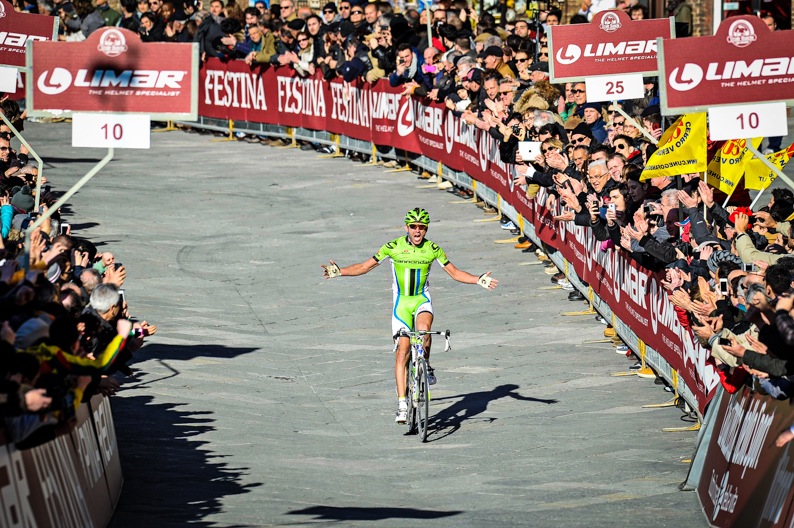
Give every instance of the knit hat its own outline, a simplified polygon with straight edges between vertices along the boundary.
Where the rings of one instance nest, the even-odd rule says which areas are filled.
[[[305,27],[305,23],[302,19],[298,18],[291,21],[290,21],[286,24],[289,29],[297,31],[302,31]]]
[[[503,49],[498,46],[490,46],[480,53],[478,57],[481,58],[485,58],[489,56],[493,56],[501,58],[504,54]]]
[[[708,269],[712,272],[716,272],[719,265],[723,262],[733,262],[741,267],[743,261],[737,256],[726,250],[721,251],[715,251],[709,258],[707,262]]]
[[[595,138],[589,126],[585,122],[580,122],[571,132],[570,136],[577,135],[583,135],[591,139]]]
[[[329,10],[333,11],[334,13],[338,13],[337,5],[333,2],[328,2],[328,3],[324,5],[322,10],[324,11]]]
[[[42,318],[37,317],[33,317],[21,325],[17,330],[14,344],[15,348],[20,350],[28,348],[42,338],[49,337],[49,323],[45,322]]]
[[[597,110],[599,113],[602,112],[602,107],[601,103],[593,102],[588,102],[583,105],[582,108],[583,111],[589,108]]]
[[[34,208],[35,202],[31,194],[31,190],[29,186],[25,185],[12,197],[10,204],[25,212],[30,212]]]

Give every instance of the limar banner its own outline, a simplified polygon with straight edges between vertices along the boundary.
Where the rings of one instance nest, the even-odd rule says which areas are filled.
[[[27,84],[27,101],[30,116],[69,115],[74,112],[146,113],[157,119],[195,119],[198,111],[198,48],[196,43],[143,43],[136,33],[123,29],[113,27],[98,29],[83,42],[54,42],[32,41],[27,44],[27,64],[30,75]]]
[[[0,66],[11,66],[23,69],[26,65],[25,53],[27,41],[57,41],[58,17],[16,12],[10,3],[4,0],[0,0]]]
[[[662,113],[668,115],[704,110],[708,107],[771,101],[784,101],[794,104],[794,30],[770,31],[758,16],[740,16],[724,19],[714,36],[677,39],[659,39],[658,67],[660,74],[660,94]]]
[[[707,147],[706,113],[693,113],[682,116],[666,130],[660,139],[657,150],[651,155],[641,176],[641,182],[658,177],[665,177],[706,171]]]
[[[670,18],[633,21],[625,12],[618,10],[610,10],[597,13],[590,24],[550,26],[549,47],[551,52],[549,66],[551,80],[556,83],[577,81],[592,76],[637,73],[656,76],[658,72],[657,55],[657,38],[669,39],[674,37],[674,18]]]

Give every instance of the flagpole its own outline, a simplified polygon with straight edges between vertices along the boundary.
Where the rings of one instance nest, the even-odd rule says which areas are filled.
[[[734,185],[727,197],[722,206],[724,210],[724,208],[726,208],[729,201],[736,188],[736,185],[738,185],[738,180]]]
[[[705,201],[703,201],[703,216],[705,222],[707,218],[707,206]],[[702,176],[703,182],[707,184],[707,178],[705,170],[702,174]]]
[[[749,207],[750,207],[751,212],[763,193],[770,187],[768,186],[760,190],[757,195],[753,200]]]
[[[613,101],[613,106],[621,115],[641,132],[647,139],[653,143],[653,145],[658,145],[658,140],[651,135],[639,124],[630,116],[619,106],[617,101]]]

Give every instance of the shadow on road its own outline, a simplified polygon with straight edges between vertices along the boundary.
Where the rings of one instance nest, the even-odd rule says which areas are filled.
[[[448,400],[459,400],[431,416],[428,423],[428,442],[436,441],[451,435],[459,429],[464,421],[471,420],[487,410],[488,404],[492,401],[506,397],[513,398],[519,400],[547,404],[554,404],[559,402],[555,399],[542,399],[523,396],[516,391],[520,386],[513,384],[499,386],[490,391],[483,391],[442,398],[433,398],[432,402]],[[480,418],[488,422],[493,422],[497,418],[491,417]]]
[[[308,508],[288,512],[289,515],[298,515],[313,516],[315,521],[376,521],[388,519],[436,519],[458,515],[462,511],[446,511],[424,510],[409,508],[369,507],[343,507],[321,506],[313,506]]]
[[[210,526],[207,516],[222,511],[224,497],[247,493],[262,483],[243,484],[249,468],[230,466],[222,461],[224,455],[207,448],[208,441],[195,438],[215,429],[213,413],[209,411],[185,409],[186,403],[153,403],[154,397],[146,394],[133,396],[124,393],[138,387],[144,392],[159,380],[148,380],[144,382],[123,384],[120,395],[112,398],[111,402],[124,479],[122,494],[110,525],[115,528],[149,526]],[[136,359],[141,360],[150,355],[161,360],[170,359],[188,359],[199,356],[222,358],[231,358],[256,350],[252,348],[231,348],[218,345],[190,346],[153,345],[145,347],[136,353]],[[159,379],[178,376],[180,372],[169,366],[171,374]]]

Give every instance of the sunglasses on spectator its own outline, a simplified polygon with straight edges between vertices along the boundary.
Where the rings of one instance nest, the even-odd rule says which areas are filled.
[[[554,147],[550,147],[546,149],[541,149],[541,151],[544,155],[545,154],[549,152],[558,152],[559,150],[558,148]]]
[[[0,151],[8,151],[10,147],[2,146],[0,147]]]
[[[299,43],[302,42],[306,42],[310,39],[306,38],[299,38],[297,39]]]
[[[522,59],[517,58],[516,61],[518,63],[528,62],[528,58],[520,58]]]
[[[548,57],[548,52],[539,52],[539,57]],[[574,91],[573,91],[573,93],[578,93]]]
[[[613,121],[614,126],[623,126],[625,122],[625,120],[619,122],[617,121]]]
[[[350,12],[352,13],[350,14],[362,14],[363,16],[363,11],[359,10],[354,10]]]
[[[416,230],[425,231],[428,229],[428,226],[423,224],[411,224],[407,227],[412,230]]]
[[[615,149],[621,150],[629,148],[628,147],[628,146],[624,144],[616,144],[615,147]]]
[[[572,138],[572,143],[583,143],[586,141],[587,137],[582,137],[578,138]]]
[[[582,94],[586,93],[586,90],[576,89],[572,89],[571,92],[573,94]]]
[[[339,9],[342,10],[349,10],[350,8],[350,6],[340,6]]]

